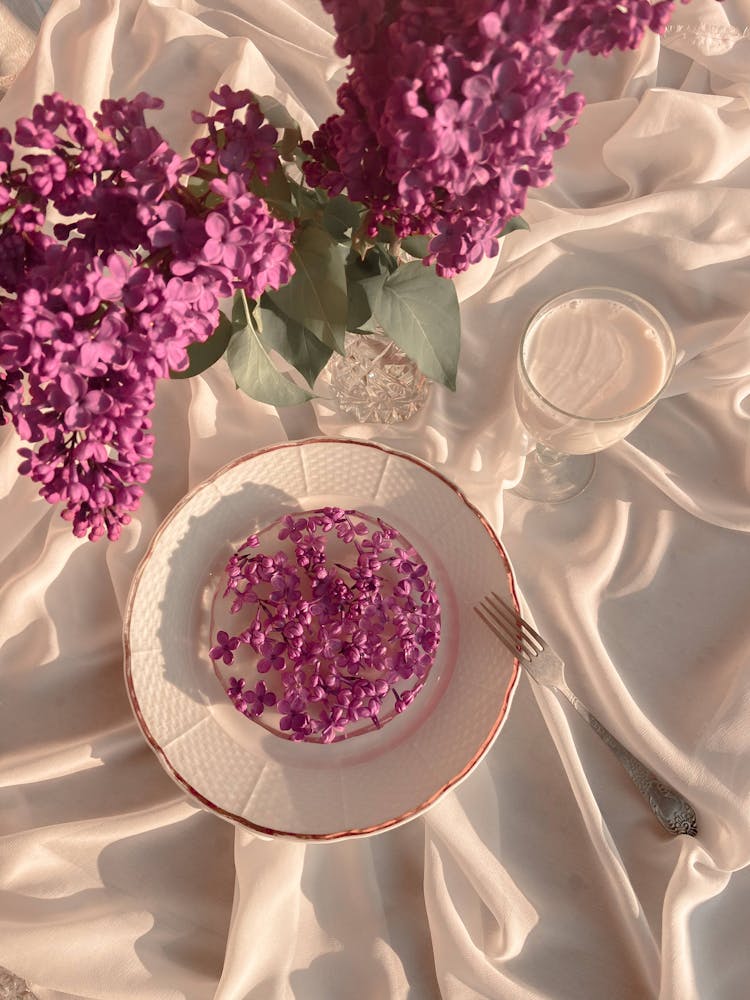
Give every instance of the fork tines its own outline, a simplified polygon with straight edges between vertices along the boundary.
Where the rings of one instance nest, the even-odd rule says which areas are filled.
[[[477,614],[504,645],[517,657],[528,661],[535,657],[545,648],[545,644],[537,632],[509,605],[497,594],[497,593],[493,592],[481,601],[474,609]]]

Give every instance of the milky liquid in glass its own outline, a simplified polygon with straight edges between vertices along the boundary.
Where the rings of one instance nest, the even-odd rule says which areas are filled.
[[[522,420],[536,441],[567,454],[586,454],[601,450],[627,435],[643,418],[655,401],[666,380],[669,362],[662,339],[646,319],[624,304],[604,298],[572,298],[544,312],[525,336],[521,362],[526,371],[516,382],[516,400]]]

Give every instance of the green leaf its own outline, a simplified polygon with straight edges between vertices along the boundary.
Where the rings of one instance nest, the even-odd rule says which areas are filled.
[[[7,208],[4,212],[0,213],[0,226],[4,226],[7,221],[14,215],[15,211],[15,206],[10,206],[12,207]]]
[[[345,266],[348,293],[347,330],[355,332],[374,332],[378,323],[373,316],[371,301],[378,294],[388,272],[382,257],[377,251],[371,249],[362,260],[356,252],[350,253]],[[379,279],[379,284],[362,285],[369,279]]]
[[[350,251],[346,261],[345,269],[348,282],[359,281],[382,274],[390,273],[382,256],[376,249],[372,248],[362,257],[354,250]]]
[[[422,259],[427,255],[429,244],[433,236],[428,235],[413,235],[403,239],[401,243],[402,249],[411,256]]]
[[[286,378],[274,365],[259,337],[245,293],[241,291],[235,295],[232,319],[234,331],[227,350],[227,359],[237,386],[254,399],[276,406],[298,405],[311,399],[313,395]]]
[[[277,99],[270,96],[263,96],[255,95],[255,99],[260,109],[264,116],[271,125],[280,130],[293,129],[299,130],[299,125],[284,106]]]
[[[199,374],[209,368],[220,358],[224,355],[234,331],[231,321],[222,313],[217,328],[205,342],[191,344],[187,349],[189,360],[189,367],[183,371],[170,371],[170,379],[186,379]]]
[[[381,225],[378,229],[376,240],[381,243],[388,245],[392,244],[397,238],[394,228],[389,225]]]
[[[419,260],[401,265],[397,271],[387,276],[378,292],[376,283],[377,279],[368,279],[361,283],[366,292],[371,291],[373,314],[387,335],[413,360],[427,377],[455,390],[460,344],[460,316],[456,290],[452,281],[438,277],[433,267],[425,267]]]
[[[305,379],[311,388],[332,354],[332,349],[324,344],[306,328],[294,320],[279,313],[273,305],[261,306],[262,338],[264,343],[275,350],[291,364]]]
[[[261,111],[270,124],[283,134],[277,146],[282,157],[286,160],[292,160],[296,148],[301,139],[301,130],[298,124],[283,105],[272,96],[256,96],[256,100]]]
[[[347,320],[347,329],[353,332],[375,332],[378,322],[373,313],[373,303],[382,292],[382,288],[387,275],[379,275],[362,282],[356,282],[349,285],[349,296]]]
[[[293,182],[292,190],[299,217],[304,220],[308,220],[319,218],[321,214],[322,204],[321,198],[316,190],[311,190],[296,182]]]
[[[195,177],[191,177],[187,183],[188,190],[197,198],[203,198],[209,190],[209,180],[205,178]]]
[[[294,218],[297,214],[292,199],[292,187],[280,162],[265,182],[256,176],[251,177],[249,188],[252,192],[265,200],[271,208],[275,208],[279,214],[288,219]]]
[[[224,198],[218,193],[210,191],[205,197],[204,202],[205,207],[210,211],[225,203],[224,202]]]
[[[302,137],[301,131],[297,128],[293,129],[285,129],[283,133],[281,141],[277,143],[277,147],[282,158],[286,161],[293,161],[295,154]]]
[[[328,232],[337,240],[343,240],[348,230],[354,230],[359,226],[361,206],[351,201],[345,195],[339,195],[327,201],[323,213],[323,224]]]
[[[345,268],[343,254],[331,235],[317,225],[308,225],[300,231],[291,258],[296,270],[290,281],[280,289],[266,293],[280,313],[302,325],[328,347],[343,354],[348,305]]]
[[[502,231],[499,234],[500,237],[504,236],[515,230],[529,230],[530,228],[528,223],[519,215],[508,220]]]
[[[395,255],[391,252],[389,248],[378,242],[374,245],[373,249],[381,258],[382,264],[387,271],[391,273],[395,273],[399,266],[399,261]]]

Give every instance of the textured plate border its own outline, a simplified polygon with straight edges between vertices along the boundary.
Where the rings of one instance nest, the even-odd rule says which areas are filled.
[[[511,564],[503,546],[486,518],[476,506],[471,503],[459,487],[429,464],[414,456],[371,441],[359,441],[343,438],[317,437],[298,441],[289,441],[259,449],[232,461],[204,480],[178,502],[156,531],[134,575],[127,601],[123,624],[124,671],[127,690],[133,712],[147,742],[168,775],[204,807],[221,817],[262,837],[288,839],[311,842],[327,842],[372,835],[402,825],[425,811],[439,800],[446,791],[457,786],[468,775],[487,752],[501,729],[517,687],[519,675],[519,661],[514,659],[513,672],[495,722],[477,751],[461,770],[424,801],[398,816],[373,826],[348,829],[321,834],[310,834],[274,829],[259,825],[216,804],[195,788],[174,768],[163,749],[150,731],[139,705],[132,678],[130,633],[132,610],[141,577],[166,526],[193,497],[228,471],[258,456],[283,449],[320,445],[341,444],[372,449],[413,463],[433,475],[454,492],[482,525],[505,565],[508,588],[516,608],[520,611]]]

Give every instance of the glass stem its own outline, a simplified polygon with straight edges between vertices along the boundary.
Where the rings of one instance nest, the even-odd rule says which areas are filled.
[[[562,453],[550,447],[540,443],[536,443],[536,449],[537,459],[541,465],[549,467],[557,465],[564,457]]]

